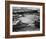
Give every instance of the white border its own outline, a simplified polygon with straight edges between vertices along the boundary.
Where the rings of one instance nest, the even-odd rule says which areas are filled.
[[[20,5],[14,4],[10,4],[10,35],[15,35],[26,34],[37,34],[42,33],[40,34],[44,33],[42,31],[42,6],[37,6],[39,5],[35,6],[37,5]],[[40,8],[40,31],[31,31],[19,32],[12,32],[12,7],[34,7],[34,9],[39,8]]]

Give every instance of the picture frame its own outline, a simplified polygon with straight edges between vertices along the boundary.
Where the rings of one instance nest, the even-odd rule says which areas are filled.
[[[37,2],[20,2],[20,1],[5,1],[5,38],[33,37],[33,36],[44,36],[45,35],[45,4],[44,3],[37,3]],[[33,31],[31,30],[32,32],[30,32],[30,29],[32,29],[32,28],[29,29],[28,27],[26,30],[22,30],[26,28],[21,29],[18,27],[17,26],[15,27],[16,29],[14,29],[10,27],[12,26],[12,24],[14,24],[14,21],[11,20],[12,19],[12,16],[14,16],[15,13],[20,13],[21,12],[21,13],[26,13],[27,14],[27,16],[29,16],[28,13],[33,13],[33,16],[31,15],[32,18],[31,19],[33,19],[34,16],[34,13],[37,15],[36,12],[37,12],[37,13],[40,12],[41,14],[38,15],[40,17],[40,22],[39,22],[40,24],[38,24],[41,27],[39,28],[38,32],[37,32],[37,29],[36,29],[36,32],[34,32],[34,30]],[[32,12],[30,12],[30,8]],[[22,15],[19,15],[19,16],[17,15],[18,17]],[[23,31],[27,31],[27,32],[23,32]],[[21,33],[19,31],[22,31]],[[17,20],[13,17],[14,19]],[[34,11],[32,11],[33,9]],[[25,20],[24,23],[26,20],[24,19]],[[12,31],[12,29],[14,30]],[[13,32],[12,34],[11,32]],[[29,12],[26,12],[29,11]],[[13,15],[12,15],[13,12]],[[24,8],[26,8],[24,9]],[[15,11],[15,10],[17,10]],[[39,11],[37,12],[37,11]],[[13,21],[11,22],[11,21]],[[31,22],[32,23],[32,21]],[[40,32],[40,31],[42,31]],[[35,10],[36,10],[36,11]],[[23,14],[24,15],[24,14]],[[30,17],[29,17],[30,18]],[[12,22],[13,22],[13,23]],[[28,22],[27,23],[28,23]],[[19,29],[18,28],[19,28]],[[18,31],[18,32],[17,31]],[[39,32],[39,33],[38,32]],[[35,33],[35,34],[34,34]],[[37,34],[36,34],[37,33]]]

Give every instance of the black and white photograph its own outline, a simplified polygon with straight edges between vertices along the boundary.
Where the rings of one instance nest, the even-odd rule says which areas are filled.
[[[40,9],[39,8],[35,8],[35,9],[31,7],[13,7],[13,11],[12,15],[13,13],[12,22],[13,26],[12,24],[13,28],[13,32],[26,31],[35,31],[36,29],[36,31],[40,30]]]

